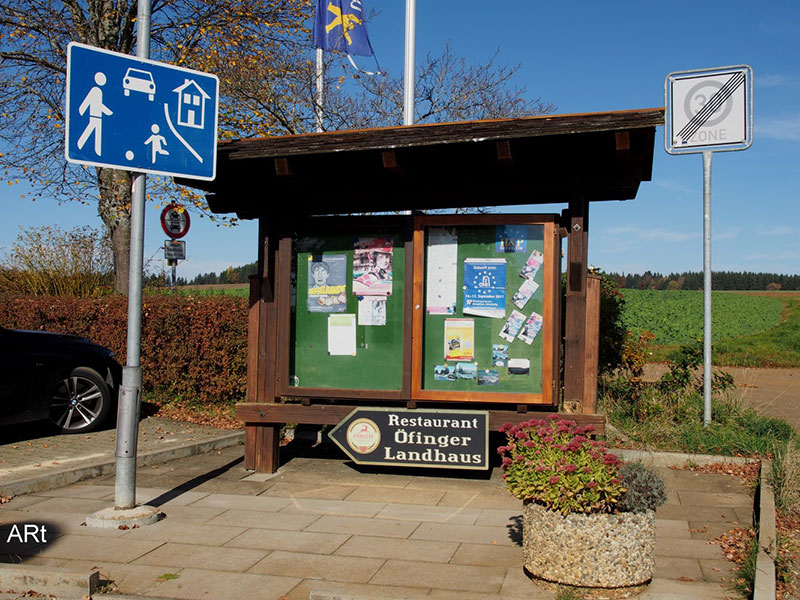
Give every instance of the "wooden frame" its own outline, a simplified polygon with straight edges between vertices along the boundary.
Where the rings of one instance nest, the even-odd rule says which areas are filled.
[[[367,229],[371,227],[396,228],[405,239],[403,250],[405,259],[404,274],[402,372],[402,386],[400,390],[351,389],[295,386],[290,385],[290,373],[289,356],[291,348],[291,308],[290,304],[293,243],[291,233],[287,227],[282,228],[280,248],[281,265],[280,270],[282,275],[278,286],[281,297],[287,299],[280,304],[278,315],[278,336],[279,358],[277,366],[277,395],[307,398],[382,400],[408,401],[410,397],[411,339],[409,333],[411,329],[409,308],[411,301],[413,271],[412,266],[412,218],[403,216],[391,216],[387,217],[334,217],[321,219],[317,222],[313,219],[307,219],[307,224],[300,228],[305,234],[324,228],[328,230],[333,228],[341,231]]]
[[[414,269],[412,337],[412,368],[411,391],[413,400],[450,402],[531,405],[555,405],[554,391],[557,387],[558,368],[557,335],[559,329],[557,304],[560,290],[559,275],[560,260],[553,259],[556,248],[560,251],[557,215],[532,214],[528,215],[510,214],[494,214],[490,215],[429,215],[416,217],[414,224]],[[494,225],[542,225],[544,229],[543,239],[546,259],[543,266],[543,279],[548,288],[543,304],[542,349],[542,363],[541,367],[542,393],[514,393],[467,391],[426,390],[422,388],[424,319],[425,312],[423,308],[425,259],[425,228],[433,226],[489,226]]]

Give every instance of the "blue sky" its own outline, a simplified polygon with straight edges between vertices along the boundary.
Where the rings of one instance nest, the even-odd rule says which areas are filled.
[[[712,268],[800,274],[800,4],[796,0],[707,2],[602,2],[539,3],[513,0],[492,4],[474,1],[417,0],[417,64],[427,53],[438,54],[449,40],[455,53],[473,62],[483,62],[499,49],[498,62],[521,65],[515,84],[526,87],[528,95],[553,102],[560,114],[657,107],[664,105],[664,78],[672,71],[749,64],[754,72],[754,143],[747,151],[714,153],[712,183]],[[657,130],[652,182],[643,183],[635,200],[591,204],[589,261],[607,271],[625,272],[702,270],[702,161],[700,155],[671,156],[664,151],[663,126]],[[195,216],[186,239],[189,260],[179,263],[178,274],[185,277],[250,262],[256,259],[256,226],[251,222],[232,229],[219,227]],[[18,198],[22,188],[0,189],[3,218],[0,222],[0,252],[14,241],[20,225],[101,225],[95,207]],[[377,13],[368,28],[383,70],[402,75],[405,0],[365,0],[366,8]],[[149,205],[146,214],[145,258],[158,262],[165,237],[159,225],[160,211]],[[544,208],[559,213],[563,203]]]

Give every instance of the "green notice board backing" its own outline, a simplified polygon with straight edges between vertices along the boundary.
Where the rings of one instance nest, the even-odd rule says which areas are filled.
[[[289,387],[299,389],[375,390],[400,391],[403,386],[403,365],[405,250],[401,227],[361,226],[357,231],[337,229],[309,234],[299,234],[293,239],[291,322],[289,350]]]
[[[421,354],[415,349],[414,371],[417,376],[413,390],[416,398],[434,400],[459,400],[550,403],[552,383],[553,329],[553,281],[555,253],[553,218],[539,220],[494,215],[447,222],[444,217],[423,219],[424,226],[417,225],[415,241],[424,247],[415,249],[415,265],[422,268],[422,282],[415,295],[415,330],[422,341]]]

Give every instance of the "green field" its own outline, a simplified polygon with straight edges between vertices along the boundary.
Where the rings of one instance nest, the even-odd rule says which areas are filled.
[[[712,292],[712,338],[714,342],[715,364],[749,366],[772,366],[781,367],[800,366],[800,299],[796,293],[768,295],[745,294],[736,292]],[[696,343],[703,337],[703,291],[668,291],[621,289],[624,299],[623,322],[626,328],[638,332],[645,330],[656,335],[653,358],[662,361],[668,352],[681,345]]]

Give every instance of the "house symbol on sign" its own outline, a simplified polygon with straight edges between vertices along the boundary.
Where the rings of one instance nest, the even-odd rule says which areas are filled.
[[[178,117],[177,121],[178,125],[202,129],[204,128],[205,108],[205,101],[211,98],[194,80],[185,79],[184,84],[172,90],[178,94]]]

